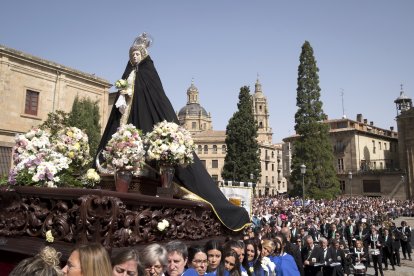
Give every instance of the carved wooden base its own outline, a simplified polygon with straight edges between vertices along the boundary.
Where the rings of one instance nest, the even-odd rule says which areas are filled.
[[[125,247],[140,247],[152,242],[166,243],[171,240],[182,240],[187,243],[211,239],[219,239],[226,236],[239,234],[229,230],[222,225],[208,204],[198,202],[161,197],[146,196],[134,193],[120,193],[112,191],[93,189],[59,188],[46,188],[17,186],[14,190],[0,192],[0,251],[7,252],[20,252],[23,247],[27,254],[33,255],[37,253],[40,245],[46,244],[45,235],[47,231],[51,230],[54,240],[51,246],[57,246],[60,251],[67,252],[77,243],[99,242],[110,250],[114,250]],[[170,226],[161,233],[157,228],[158,223],[164,219],[168,220]],[[37,245],[31,248],[30,244]]]

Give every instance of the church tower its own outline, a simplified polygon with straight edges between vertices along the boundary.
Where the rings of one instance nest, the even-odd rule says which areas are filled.
[[[258,77],[255,86],[255,91],[252,96],[253,106],[253,113],[258,126],[258,141],[266,143],[272,143],[272,129],[269,122],[269,116],[267,100],[262,91],[262,87]]]
[[[198,133],[202,131],[208,130],[212,130],[212,122],[210,113],[207,113],[205,109],[200,105],[199,100],[199,91],[192,80],[191,86],[187,90],[187,103],[177,114],[180,124],[185,128],[192,134]]]

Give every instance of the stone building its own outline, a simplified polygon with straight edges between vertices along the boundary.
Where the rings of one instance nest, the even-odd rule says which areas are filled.
[[[49,61],[0,45],[0,159],[0,175],[7,175],[11,164],[11,154],[15,135],[27,132],[32,127],[41,124],[47,117],[48,113],[60,110],[70,112],[75,97],[87,97],[94,101],[98,101],[100,110],[101,126],[105,125],[108,111],[108,91],[111,85],[108,81],[91,74],[86,73]]]
[[[199,103],[199,92],[193,82],[187,91],[187,104],[177,114],[181,125],[185,126],[193,135],[196,147],[197,154],[205,166],[212,178],[219,182],[224,181],[237,181],[237,175],[233,175],[233,179],[222,179],[221,174],[226,154],[225,131],[221,131],[213,130],[211,116]],[[261,165],[261,177],[256,185],[255,193],[258,195],[274,195],[287,192],[287,187],[286,180],[283,176],[282,163],[282,148],[281,144],[273,144],[272,139],[272,130],[270,126],[267,100],[263,93],[258,79],[255,85],[255,92],[252,96],[253,104],[253,113],[258,124],[258,137]]]
[[[399,158],[400,166],[404,173],[403,182],[407,199],[414,200],[414,110],[412,107],[412,99],[405,95],[403,90],[401,86],[400,96],[395,100],[397,112],[397,122],[399,141]]]
[[[352,195],[379,196],[390,196],[401,199],[405,198],[404,187],[398,157],[398,136],[391,126],[389,130],[376,127],[372,121],[368,123],[368,119],[363,119],[362,114],[358,114],[356,120],[347,119],[347,118],[328,120],[323,122],[329,125],[329,133],[333,151],[335,166],[341,189],[343,194]],[[285,168],[290,168],[290,162],[295,140],[299,136],[292,136],[282,140],[285,142],[284,162]],[[290,172],[286,170],[286,176]]]

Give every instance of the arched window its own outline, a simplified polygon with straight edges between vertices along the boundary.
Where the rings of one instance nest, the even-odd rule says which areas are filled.
[[[222,154],[226,154],[226,145],[222,145]]]
[[[217,145],[213,145],[213,154],[217,154]]]
[[[206,144],[204,147],[204,154],[207,154],[208,152],[208,147]]]
[[[202,154],[202,146],[200,145],[198,145],[198,154]]]

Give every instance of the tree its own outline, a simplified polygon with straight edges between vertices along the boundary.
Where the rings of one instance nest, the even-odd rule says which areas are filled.
[[[98,103],[97,101],[94,102],[88,98],[79,99],[77,95],[74,101],[71,112],[69,114],[69,125],[76,127],[84,131],[88,135],[90,151],[90,156],[95,156],[98,145],[100,141],[101,136],[100,131],[100,119]]]
[[[250,176],[251,172],[254,176],[254,179],[258,179],[260,175],[260,166],[259,147],[256,139],[258,135],[257,132],[258,127],[255,121],[252,108],[253,106],[251,97],[249,87],[245,86],[240,89],[239,97],[238,110],[235,112],[229,122],[226,128],[226,137],[225,141],[227,149],[227,153],[225,159],[222,174],[223,179],[230,180],[235,180],[245,182],[251,181]]]
[[[302,176],[300,170],[300,164],[306,164],[305,187],[305,197],[318,198],[333,198],[340,192],[339,188],[339,184],[333,162],[334,158],[333,151],[329,138],[329,132],[328,125],[322,122],[327,119],[322,108],[322,101],[320,100],[319,71],[313,54],[313,50],[309,42],[305,41],[303,45],[298,69],[297,88],[297,103],[298,109],[295,115],[295,129],[299,138],[293,142],[292,171],[290,181],[295,184],[292,195],[302,195]]]

